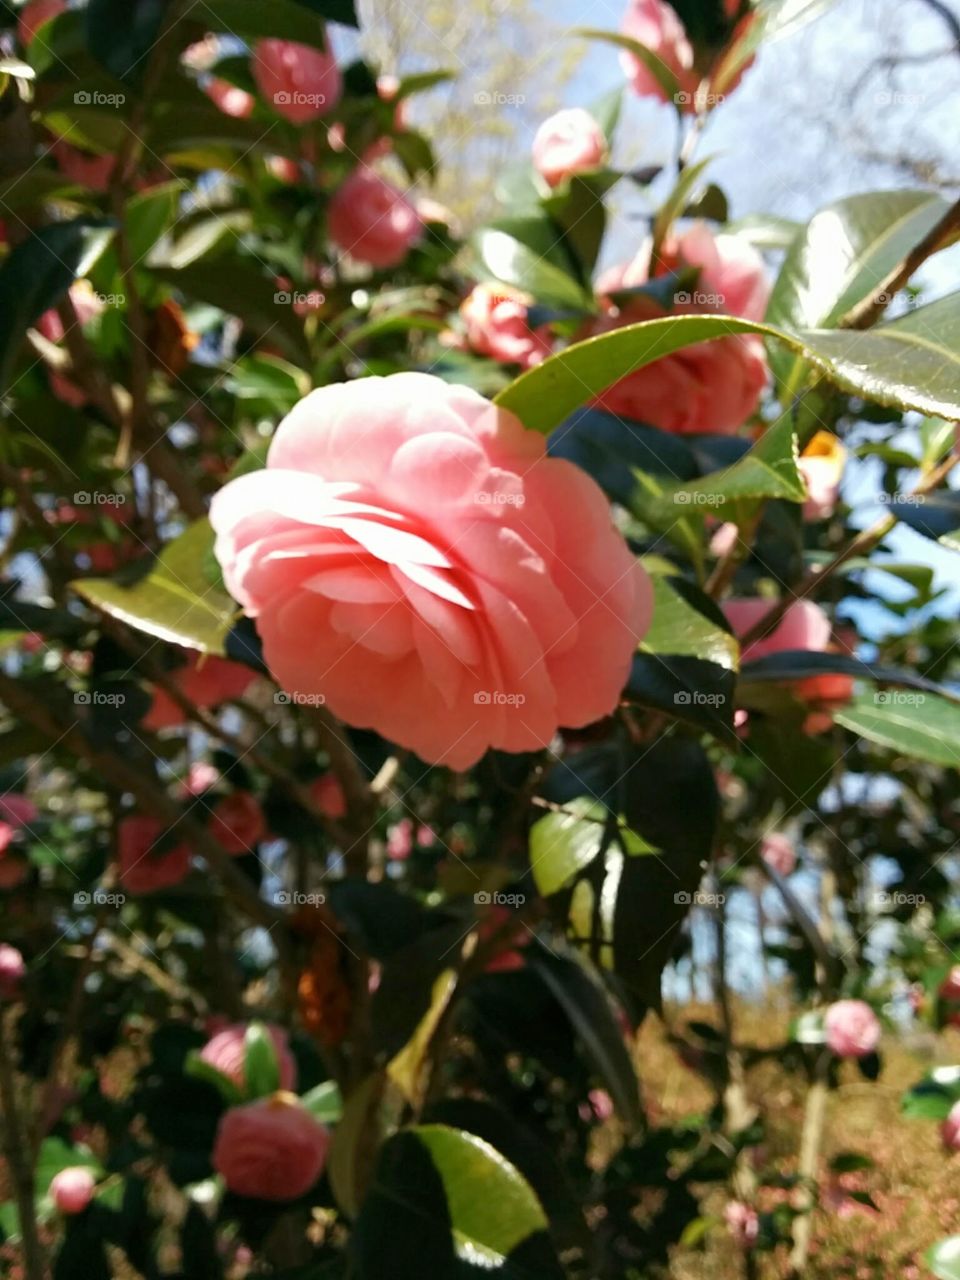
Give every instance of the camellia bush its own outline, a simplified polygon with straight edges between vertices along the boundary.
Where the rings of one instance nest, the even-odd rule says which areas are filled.
[[[829,1194],[872,1207],[870,1157],[833,1146],[824,1119],[833,1089],[854,1077],[868,1090],[898,1029],[960,1022],[959,926],[949,856],[960,832],[957,601],[899,553],[898,524],[960,550],[960,499],[950,485],[960,413],[960,293],[926,300],[916,273],[960,232],[960,210],[929,190],[864,192],[821,209],[807,225],[755,216],[735,224],[697,144],[762,45],[829,7],[809,0],[630,0],[620,30],[570,33],[614,45],[606,93],[549,118],[498,184],[498,218],[468,233],[430,196],[435,150],[411,120],[446,70],[402,74],[342,54],[357,45],[353,0],[6,0],[0,6],[0,484],[4,500],[0,586],[0,1046],[2,1271],[25,1280],[504,1277],[644,1280],[720,1245],[726,1276],[803,1275]],[[758,948],[790,990],[794,1016],[782,1044],[744,1042],[729,981],[743,908],[759,912]],[[648,1102],[637,1034],[665,1016],[674,1053],[710,1088],[713,1105],[676,1123]],[[661,99],[678,148],[670,170],[618,168],[617,114],[629,95]],[[904,1109],[960,1149],[960,1068],[937,1065],[905,1095]],[[776,1063],[807,1099],[795,1150],[766,1143],[774,1106],[752,1082],[756,1062]],[[598,272],[610,201],[627,191],[649,209],[621,262]],[[960,1240],[929,1238],[928,1273],[960,1277]],[[685,1014],[681,993],[709,959],[712,1014]],[[851,480],[884,509],[872,525],[850,506]]]

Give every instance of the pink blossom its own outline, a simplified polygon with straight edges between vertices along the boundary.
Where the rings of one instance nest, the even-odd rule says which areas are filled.
[[[286,1201],[299,1198],[313,1186],[323,1169],[329,1144],[329,1132],[289,1093],[279,1093],[270,1097],[229,1109],[220,1120],[212,1157],[214,1167],[223,1177],[229,1189],[241,1196],[273,1201]]]
[[[177,885],[186,877],[190,868],[190,849],[182,844],[163,852],[157,847],[162,845],[166,829],[159,820],[145,815],[132,815],[119,822],[117,836],[120,881],[123,888],[133,895],[146,894]]]
[[[61,1170],[53,1178],[50,1184],[50,1196],[58,1210],[65,1214],[71,1215],[83,1212],[87,1207],[93,1197],[96,1181],[94,1174],[87,1166],[73,1166]]]
[[[533,165],[550,187],[556,187],[564,180],[577,174],[598,169],[605,161],[608,149],[604,134],[594,117],[580,107],[560,111],[543,122],[536,133],[532,146]]]
[[[280,39],[264,39],[257,42],[252,57],[252,73],[263,98],[279,114],[295,124],[302,125],[327,115],[337,106],[342,94],[342,79],[339,67],[329,47],[322,49]]]
[[[764,862],[771,867],[782,877],[789,877],[796,868],[797,860],[796,852],[792,841],[784,834],[777,832],[771,832],[764,837],[761,848],[761,856]]]
[[[245,1039],[247,1028],[242,1024],[228,1024],[215,1032],[200,1052],[201,1059],[227,1077],[241,1090],[245,1089]],[[290,1050],[287,1034],[283,1028],[269,1024],[266,1029],[273,1043],[276,1054],[281,1089],[292,1091],[296,1089],[297,1069],[295,1060]]]
[[[279,426],[264,469],[235,479],[214,498],[211,517],[217,536],[215,550],[229,590],[256,623],[270,672],[286,690],[325,698],[329,711],[357,727],[370,727],[431,762],[467,769],[491,746],[513,752],[547,746],[560,725],[585,726],[610,713],[618,703],[638,640],[646,632],[652,609],[650,581],[611,522],[610,507],[596,483],[569,462],[546,457],[544,439],[470,389],[425,374],[405,373],[324,387],[304,399]]]
[[[397,266],[422,236],[423,226],[414,206],[401,192],[368,167],[361,165],[346,180],[333,195],[328,208],[328,232],[334,244],[357,261],[379,269]]]
[[[528,309],[533,300],[529,296],[507,285],[482,283],[477,285],[460,306],[460,315],[465,324],[467,342],[474,351],[509,364],[516,364],[525,369],[540,363],[552,353],[548,327],[531,328],[528,319]]]
[[[724,1210],[724,1218],[733,1238],[742,1249],[751,1249],[755,1244],[759,1234],[759,1217],[755,1210],[742,1202],[732,1201],[727,1204]]]
[[[18,33],[21,44],[25,47],[31,44],[42,26],[67,10],[66,0],[30,0],[20,11],[18,22]]]
[[[872,1008],[865,1001],[854,999],[837,1001],[828,1008],[825,1018],[826,1043],[837,1056],[859,1058],[868,1056],[876,1050],[881,1038],[881,1025]]]
[[[686,112],[694,111],[694,97],[699,78],[693,68],[694,52],[679,16],[666,0],[630,0],[621,28],[622,32],[647,48],[677,80],[679,92],[678,104]],[[621,65],[635,93],[667,101],[668,97],[656,76],[642,59],[625,49],[620,56]]]

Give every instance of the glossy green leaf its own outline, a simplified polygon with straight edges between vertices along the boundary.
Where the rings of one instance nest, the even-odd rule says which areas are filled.
[[[711,599],[679,577],[656,575],[652,578],[654,590],[654,610],[651,625],[640,646],[640,651],[655,654],[685,655],[702,659],[732,671],[737,669],[739,661],[739,645],[735,636],[731,633],[722,613]]]
[[[634,657],[624,695],[631,701],[653,710],[659,711],[724,740],[732,747],[737,741],[733,728],[735,672],[727,667],[697,657],[680,654],[656,654],[640,650]]]
[[[531,294],[538,301],[556,306],[590,309],[594,302],[558,260],[559,239],[556,229],[549,220],[532,218],[524,219],[517,218],[496,223],[480,231],[476,239],[477,250],[486,268],[495,278]]]
[[[889,693],[862,694],[835,714],[836,722],[865,738],[902,755],[953,768],[960,767],[960,705],[935,694],[897,694]]]
[[[889,503],[889,512],[911,528],[927,537],[937,541],[953,550],[960,550],[960,492],[952,490],[940,490],[924,496],[898,498]]]
[[[791,417],[785,414],[765,431],[745,455],[731,466],[708,474],[693,482],[688,482],[669,491],[667,495],[678,512],[691,507],[709,510],[714,516],[725,504],[745,499],[776,498],[794,502],[804,502],[807,496],[807,488],[797,464],[797,450],[795,433]]]
[[[671,69],[649,48],[628,36],[617,31],[603,28],[575,28],[569,34],[612,44],[631,53],[641,61],[655,78],[662,90],[666,101],[676,103],[678,99],[679,85],[677,78]]]
[[[533,824],[530,834],[530,866],[538,891],[546,897],[563,889],[597,856],[605,842],[608,816],[602,805],[585,797],[580,797],[568,803],[562,812],[550,812]]]
[[[495,398],[497,403],[517,414],[529,428],[548,433],[577,408],[622,377],[688,345],[740,333],[755,333],[775,338],[798,353],[807,355],[822,372],[846,391],[902,409],[914,409],[941,417],[960,419],[960,295],[952,295],[893,322],[866,332],[810,330],[797,335],[731,317],[705,316],[673,316],[634,324],[578,343],[521,375]]]
[[[105,248],[113,234],[113,225],[103,221],[82,218],[71,221],[47,225],[34,232],[10,252],[0,269],[0,392],[8,388],[15,359],[27,330],[48,309],[56,305],[66,293],[73,281],[90,270]]]
[[[135,628],[164,640],[206,653],[223,655],[226,637],[239,609],[222,586],[213,581],[212,564],[213,533],[207,520],[199,520],[166,546],[147,573],[132,585],[126,586],[114,579],[92,578],[77,580],[73,588],[90,603]]]
[[[280,1070],[276,1047],[265,1025],[254,1021],[247,1027],[244,1039],[244,1074],[245,1092],[248,1099],[252,1100],[270,1095],[281,1087]]]
[[[512,1280],[541,1272],[524,1266],[524,1249],[547,1232],[547,1219],[535,1193],[517,1169],[486,1141],[471,1133],[440,1124],[427,1124],[400,1131],[385,1144],[355,1234],[359,1276],[453,1275],[478,1269]],[[561,1274],[548,1259],[542,1275],[550,1280]]]
[[[339,1087],[335,1081],[328,1079],[301,1096],[300,1103],[322,1124],[333,1124],[339,1121],[343,1112],[343,1101]]]
[[[596,972],[580,955],[566,947],[545,946],[528,949],[527,963],[541,978],[564,1009],[585,1049],[605,1083],[620,1116],[631,1129],[638,1129],[643,1121],[637,1077],[618,1021],[606,990]]]

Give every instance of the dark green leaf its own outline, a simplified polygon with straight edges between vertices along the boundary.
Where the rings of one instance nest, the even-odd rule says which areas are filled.
[[[96,59],[121,81],[133,85],[138,84],[144,75],[151,51],[155,48],[167,8],[166,0],[89,0],[86,15],[87,38],[90,51]]]
[[[924,496],[896,498],[889,503],[889,512],[901,521],[918,532],[954,550],[960,550],[960,491],[942,490]]]

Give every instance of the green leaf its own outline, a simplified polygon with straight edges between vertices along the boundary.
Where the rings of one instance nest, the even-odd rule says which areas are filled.
[[[801,228],[801,224],[792,220],[772,215],[757,214],[746,216],[731,223],[725,228],[728,233],[736,235],[762,250],[786,250],[792,245]]]
[[[656,214],[653,224],[653,242],[654,262],[659,261],[659,251],[675,220],[682,215],[703,173],[712,161],[712,157],[706,157],[683,169],[674,187]]]
[[[243,1101],[243,1096],[233,1080],[201,1057],[199,1050],[189,1050],[184,1062],[184,1073],[193,1078],[205,1081],[215,1087],[229,1106],[237,1105]]]
[[[577,343],[521,375],[495,397],[497,403],[515,413],[528,427],[548,434],[576,409],[622,377],[689,345],[739,333],[755,333],[778,339],[799,354],[806,354],[828,378],[850,393],[903,409],[914,409],[937,416],[960,420],[960,295],[952,295],[886,325],[864,332],[810,330],[797,335],[727,316],[671,316],[632,325]]]
[[[932,1272],[939,1280],[960,1280],[960,1235],[956,1235],[944,1239],[933,1245],[924,1256],[925,1261]]]
[[[104,221],[82,218],[71,221],[51,224],[40,228],[10,252],[0,270],[0,392],[9,387],[13,365],[27,330],[44,312],[58,303],[74,280],[86,274],[104,250],[113,233],[113,225]]]
[[[532,971],[539,975],[566,1012],[584,1048],[607,1087],[619,1114],[632,1131],[638,1129],[644,1124],[637,1077],[610,999],[594,968],[571,949],[532,945],[527,952],[527,962]]]
[[[543,206],[562,229],[562,236],[579,262],[584,280],[588,281],[596,263],[606,228],[606,211],[604,197],[619,179],[619,174],[609,171],[598,171],[572,177],[542,202]]]
[[[768,323],[793,330],[831,328],[858,303],[874,293],[889,274],[940,219],[948,207],[946,201],[936,193],[916,191],[895,191],[858,194],[843,199],[819,211],[798,235],[787,256],[773,290],[765,318]],[[790,393],[795,390],[804,378],[807,363],[777,351],[773,356],[774,368]]]
[[[855,733],[899,754],[954,768],[960,767],[960,705],[934,694],[895,695],[888,693],[862,694],[835,714],[835,721]]]
[[[73,588],[90,603],[135,628],[164,640],[209,654],[224,655],[226,637],[235,620],[238,607],[221,585],[214,585],[208,573],[212,559],[213,532],[207,520],[199,520],[164,548],[147,573],[134,584],[127,587],[115,579],[82,579],[73,583]]]
[[[562,1274],[545,1240],[548,1223],[537,1196],[518,1170],[486,1141],[466,1131],[437,1123],[408,1128],[394,1135],[382,1148],[374,1180],[355,1230],[358,1275],[398,1277],[445,1276],[481,1270],[495,1273],[504,1280],[520,1280],[535,1275],[546,1280],[557,1280]]]
[[[570,802],[563,812],[550,813],[539,819],[531,828],[529,854],[531,871],[538,890],[545,897],[564,889],[598,855],[604,842],[608,816],[602,805],[585,797],[580,797]]]
[[[288,296],[277,288],[275,280],[267,276],[257,267],[243,260],[221,256],[215,262],[205,261],[194,262],[183,270],[155,269],[154,277],[180,290],[187,296],[216,307],[239,318],[257,335],[284,349],[284,353],[296,363],[305,363],[308,356],[302,321],[287,302],[277,300],[279,296]]]
[[[657,574],[653,576],[654,608],[652,623],[640,646],[641,652],[690,656],[699,658],[735,672],[739,664],[739,645],[720,609],[710,598],[682,578]]]
[[[735,673],[728,668],[693,656],[649,653],[641,650],[634,657],[625,695],[629,700],[689,724],[698,730],[707,732],[735,747],[737,740],[733,727]]]
[[[960,492],[952,490],[940,490],[927,495],[909,496],[894,499],[888,506],[889,512],[910,527],[925,536],[939,542],[953,550],[960,550]]]
[[[248,1099],[253,1100],[269,1095],[277,1091],[281,1085],[279,1064],[275,1045],[265,1025],[255,1021],[247,1027],[244,1039],[244,1070],[245,1092]]]
[[[166,0],[90,0],[86,13],[87,40],[90,51],[97,60],[120,80],[134,86],[142,79],[151,51],[156,45],[167,9]]]
[[[335,1081],[329,1080],[316,1086],[301,1097],[300,1102],[321,1124],[334,1124],[340,1120],[343,1113],[343,1101],[339,1087]]]
[[[921,462],[924,470],[930,469],[937,465],[953,446],[957,435],[957,424],[937,418],[927,417],[919,424],[919,431],[921,446]]]
[[[593,300],[576,281],[558,258],[557,230],[547,217],[503,219],[480,231],[476,238],[476,248],[486,268],[495,278],[531,294],[539,301],[558,306],[590,310],[593,306]]]
[[[643,63],[655,78],[663,92],[665,100],[675,104],[678,102],[679,84],[674,73],[652,50],[628,36],[613,30],[593,28],[575,28],[568,34],[613,44],[631,53]]]
[[[745,499],[776,498],[802,503],[807,498],[807,487],[797,465],[796,437],[791,416],[784,413],[776,423],[768,427],[744,456],[731,466],[670,490],[668,496],[678,510],[685,506],[705,506],[715,514],[725,504]]]

